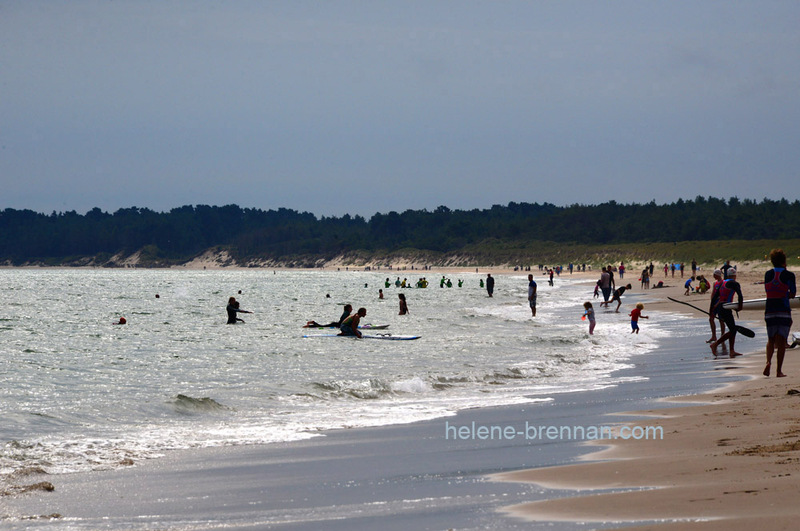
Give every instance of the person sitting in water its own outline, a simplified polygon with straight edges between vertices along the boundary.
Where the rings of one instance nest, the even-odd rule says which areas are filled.
[[[366,317],[366,309],[362,307],[355,313],[344,319],[340,327],[340,336],[354,336],[359,338],[363,337],[361,333],[358,329],[361,318]]]
[[[315,321],[308,321],[304,328],[339,328],[345,319],[349,317],[352,311],[352,305],[346,304],[343,308],[343,313],[338,321],[329,323],[324,325],[320,324]]]

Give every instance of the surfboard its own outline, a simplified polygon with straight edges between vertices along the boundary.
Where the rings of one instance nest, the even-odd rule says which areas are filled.
[[[759,299],[744,300],[742,310],[765,310],[767,298],[761,298]],[[791,308],[800,308],[800,298],[789,299]],[[723,303],[723,308],[735,310],[738,306],[738,302]]]
[[[400,340],[415,340],[420,338],[422,336],[406,335],[395,335],[388,333],[382,334],[362,334],[362,339]],[[355,338],[355,336],[345,336],[337,334],[310,334],[308,335],[303,335],[304,338]]]
[[[372,330],[381,330],[388,329],[390,325],[387,324],[383,325],[379,325],[367,324],[359,327],[359,329]],[[302,328],[323,329],[334,329],[337,327],[319,326],[310,326],[306,325]]]

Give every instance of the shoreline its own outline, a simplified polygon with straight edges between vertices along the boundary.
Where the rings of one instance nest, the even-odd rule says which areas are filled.
[[[666,399],[673,405],[668,410],[649,409],[620,412],[646,418],[639,426],[662,426],[667,436],[657,444],[644,445],[629,441],[585,443],[589,447],[603,447],[582,457],[579,463],[496,474],[492,480],[531,483],[543,488],[569,492],[567,496],[557,497],[504,507],[504,513],[531,522],[568,522],[572,524],[626,524],[622,529],[685,529],[724,530],[755,527],[775,529],[794,529],[800,513],[793,496],[800,488],[800,389],[800,360],[795,351],[787,349],[784,367],[787,378],[775,378],[774,366],[769,378],[763,377],[765,334],[762,310],[742,311],[737,322],[748,320],[758,333],[752,344],[761,348],[744,350],[745,355],[735,359],[748,379],[727,384],[709,392]],[[763,272],[748,271],[738,276],[746,299],[763,297],[763,286],[757,283]],[[654,301],[647,304],[647,308],[691,311],[670,301]]]
[[[800,514],[794,499],[800,484],[800,430],[796,415],[800,408],[800,395],[788,393],[800,386],[790,376],[800,374],[800,359],[787,356],[788,379],[766,378],[760,375],[763,361],[752,355],[741,362],[750,378],[710,393],[684,397],[678,400],[704,403],[659,410],[642,410],[629,413],[649,417],[642,425],[660,424],[668,435],[657,445],[639,445],[624,441],[615,441],[608,447],[583,457],[581,463],[500,474],[494,480],[531,482],[544,488],[569,490],[572,496],[528,503],[505,508],[508,514],[530,521],[558,521],[588,524],[613,522],[640,525],[624,529],[650,528],[658,523],[658,529],[730,529],[732,525],[793,529]],[[595,493],[598,489],[615,491]]]
[[[130,523],[144,515],[168,515],[160,528],[182,527],[168,518],[193,521],[185,529],[206,528],[185,505],[185,500],[221,498],[239,509],[217,508],[211,518],[244,518],[254,510],[244,505],[267,506],[270,517],[259,524],[285,524],[289,528],[312,529],[320,522],[292,525],[280,519],[289,516],[294,498],[282,500],[286,509],[270,499],[285,487],[292,496],[308,496],[322,487],[351,481],[365,487],[397,482],[392,493],[401,492],[401,498],[387,496],[380,504],[415,502],[428,505],[425,512],[444,513],[433,519],[435,528],[447,528],[466,511],[488,519],[487,513],[513,515],[506,527],[516,527],[522,514],[515,511],[530,498],[542,497],[541,488],[532,483],[504,482],[504,486],[486,487],[487,477],[508,470],[570,462],[589,448],[575,444],[552,444],[543,451],[555,453],[546,459],[526,445],[443,443],[441,436],[445,422],[518,422],[536,416],[573,419],[575,403],[586,421],[602,417],[623,417],[612,424],[628,422],[623,412],[633,409],[636,416],[651,411],[660,411],[659,419],[673,417],[674,403],[653,403],[651,384],[631,384],[616,391],[579,392],[560,397],[553,406],[529,406],[464,410],[456,416],[410,425],[334,431],[306,442],[250,447],[233,447],[182,451],[161,459],[139,463],[133,468],[46,478],[56,482],[56,492],[25,495],[9,502],[22,505],[21,514],[50,514],[63,511],[65,520],[41,521],[41,526],[69,526],[68,521],[115,522],[115,528],[142,528]],[[672,389],[685,393],[711,386],[718,392],[719,378],[737,373],[743,359],[709,361],[710,354],[699,338],[677,337],[641,361],[644,367],[657,373],[653,381],[662,381],[662,396],[674,396]],[[643,298],[648,309],[687,315],[684,307],[662,299],[666,296],[682,297],[683,288],[678,275],[672,287],[653,291],[633,290],[634,297]],[[339,493],[342,506],[350,505],[369,512],[360,504],[365,492],[348,489]],[[417,499],[404,491],[406,482],[430,495]],[[336,519],[328,513],[333,508],[318,508],[327,525]],[[370,525],[383,525],[387,515],[377,512]],[[580,275],[589,283],[599,277],[599,271]],[[355,521],[348,517],[339,528],[349,529]],[[689,381],[702,383],[673,382],[676,373]],[[641,362],[633,360],[635,368],[625,370],[636,375]],[[570,529],[574,520],[564,519],[561,528]],[[302,485],[294,485],[298,478],[310,478]],[[705,395],[689,395],[688,401],[694,401]],[[748,286],[750,294],[764,287]],[[701,306],[700,297],[686,297]],[[512,275],[527,275],[527,271],[507,272]],[[359,456],[354,448],[365,448],[365,454]],[[196,492],[194,485],[206,485]],[[514,504],[511,512],[503,506]],[[669,351],[669,359],[661,359]]]

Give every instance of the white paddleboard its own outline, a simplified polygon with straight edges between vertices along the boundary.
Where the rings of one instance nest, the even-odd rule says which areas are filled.
[[[395,335],[387,333],[383,334],[362,334],[362,339],[371,339],[394,340],[413,340],[418,339],[422,336],[406,335]],[[306,338],[355,338],[355,336],[345,336],[337,334],[311,334],[302,336]]]
[[[387,324],[383,325],[379,325],[368,324],[357,327],[361,330],[381,330],[388,329],[390,325]],[[336,327],[328,326],[309,326],[307,325],[302,328],[325,329],[336,329]]]
[[[744,300],[742,310],[765,310],[767,298],[762,298],[759,299]],[[796,298],[789,299],[791,308],[800,308],[800,298],[794,297]],[[734,310],[738,307],[738,302],[723,303],[723,308]]]

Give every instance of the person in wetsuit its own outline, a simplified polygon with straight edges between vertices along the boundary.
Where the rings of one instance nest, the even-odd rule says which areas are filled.
[[[324,325],[312,320],[307,323],[303,328],[339,328],[345,319],[351,315],[352,309],[352,305],[346,304],[343,308],[343,313],[338,321],[329,323]]]
[[[234,297],[230,297],[226,308],[227,314],[227,324],[235,324],[238,322],[244,323],[244,321],[237,317],[237,313],[253,313],[239,308],[239,303]]]

